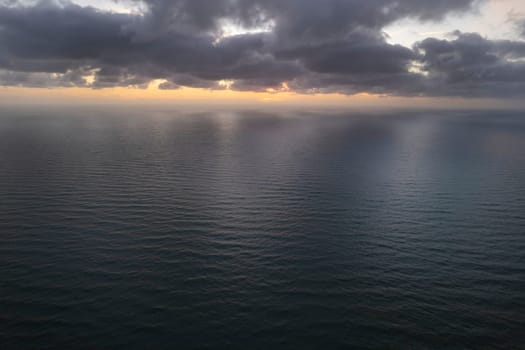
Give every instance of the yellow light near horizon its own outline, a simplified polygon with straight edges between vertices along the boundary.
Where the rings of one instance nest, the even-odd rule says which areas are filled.
[[[268,105],[304,107],[365,108],[447,108],[498,107],[507,108],[512,106],[508,101],[497,99],[479,99],[420,97],[409,97],[381,95],[364,92],[352,95],[333,94],[300,94],[285,90],[283,85],[283,89],[276,92],[257,92],[225,90],[214,90],[184,87],[174,90],[158,90],[159,81],[153,82],[145,89],[120,87],[100,89],[84,88],[36,88],[14,87],[0,87],[0,105],[7,104],[29,105],[34,104],[61,104],[124,103],[194,104],[198,106],[221,104],[251,106],[255,107]]]
[[[351,97],[337,94],[309,95],[298,94],[290,91],[287,85],[283,85],[283,90],[270,89],[265,92],[237,91],[228,89],[232,82],[228,81],[222,82],[227,89],[219,90],[213,90],[198,88],[180,87],[182,88],[171,90],[164,90],[158,89],[158,85],[163,81],[154,81],[145,89],[121,87],[98,89],[74,87],[70,88],[40,88],[8,87],[0,88],[0,97],[7,98],[25,99],[30,102],[33,99],[52,99],[61,100],[65,98],[71,98],[79,101],[86,100],[98,100],[102,101],[115,100],[134,100],[189,101],[201,100],[210,101],[252,101],[256,102],[271,101],[288,101],[311,100],[327,101],[336,99],[341,100],[349,99]]]

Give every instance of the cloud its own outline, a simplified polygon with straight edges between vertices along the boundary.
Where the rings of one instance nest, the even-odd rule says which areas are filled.
[[[522,37],[525,38],[525,19],[523,19],[519,22],[518,26],[519,24],[519,31]]]
[[[37,87],[41,88],[52,87],[70,87],[87,86],[82,74],[76,71],[71,71],[63,74],[59,73],[31,72],[19,72],[0,70],[0,80],[4,85],[9,86]]]
[[[406,71],[410,61],[416,59],[416,54],[411,50],[399,45],[388,45],[382,36],[370,35],[369,33],[351,32],[343,39],[315,44],[304,45],[290,49],[281,50],[276,52],[277,57],[300,60],[307,69],[313,72],[324,73],[354,74],[358,75],[384,73],[394,74]]]
[[[462,96],[498,96],[521,95],[525,86],[525,42],[517,42],[502,40],[493,41],[483,38],[479,34],[455,32],[456,39],[448,41],[429,38],[415,45],[422,54],[423,69],[429,74],[429,78],[442,83],[434,89],[436,94],[445,94],[444,88]]]
[[[160,89],[175,89],[186,86],[210,89],[225,89],[260,91],[288,89],[307,93],[337,92],[351,94],[363,92],[399,95],[473,95],[494,96],[523,94],[525,48],[520,41],[491,41],[474,34],[455,33],[455,37],[449,40],[425,39],[412,48],[389,44],[382,31],[389,23],[408,17],[426,21],[438,21],[451,12],[473,10],[478,2],[474,0],[372,0],[368,1],[350,0],[182,0],[143,0],[145,12],[115,13],[57,0],[29,2],[11,0],[0,2],[0,85],[35,86],[89,86],[95,88],[121,86],[146,87],[152,80],[161,80]],[[238,29],[237,33],[225,31],[225,25]]]

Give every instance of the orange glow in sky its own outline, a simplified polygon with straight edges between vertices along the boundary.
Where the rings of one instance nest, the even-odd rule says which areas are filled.
[[[258,92],[223,90],[213,90],[185,87],[175,90],[159,90],[154,83],[145,89],[119,87],[115,88],[95,89],[87,88],[36,88],[14,87],[0,87],[0,103],[22,105],[57,103],[69,104],[84,103],[145,103],[189,104],[197,106],[212,105],[238,105],[245,106],[270,105],[285,105],[301,107],[337,107],[414,108],[430,107],[437,108],[524,108],[523,103],[511,104],[507,101],[499,99],[477,99],[422,97],[406,97],[379,95],[364,93],[354,95],[330,94],[300,94],[287,91],[275,92]]]

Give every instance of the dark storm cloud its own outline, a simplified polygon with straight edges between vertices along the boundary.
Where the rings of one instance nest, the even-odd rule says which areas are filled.
[[[371,0],[365,1],[357,0],[274,0],[144,0],[149,6],[149,15],[164,27],[190,28],[205,31],[216,31],[222,20],[226,19],[249,26],[271,21],[275,23],[276,32],[286,37],[298,38],[303,37],[309,40],[316,37],[324,39],[346,34],[352,29],[360,26],[379,28],[394,20],[409,16],[417,17],[423,19],[438,19],[451,11],[464,10],[469,9],[475,0]]]
[[[525,87],[525,42],[516,42],[503,40],[493,41],[485,39],[478,34],[455,32],[456,38],[450,41],[433,39],[426,39],[415,46],[422,54],[423,69],[434,79],[443,83],[439,86],[463,95],[497,96],[516,95],[522,95]],[[444,93],[436,89],[435,93]]]
[[[142,14],[119,14],[52,0],[29,3],[9,0],[0,3],[0,84],[27,86],[91,86],[95,88],[118,86],[146,87],[153,79],[163,79],[160,89],[175,89],[185,86],[214,89],[259,90],[288,88],[302,92],[338,92],[351,94],[365,92],[405,95],[494,95],[522,93],[524,48],[522,42],[490,41],[475,34],[457,34],[457,38],[447,41],[425,39],[412,48],[389,44],[381,30],[395,20],[409,17],[425,20],[439,20],[449,12],[470,10],[476,4],[475,0],[368,0],[213,0],[145,0],[146,11]],[[250,29],[265,28],[265,32],[249,33],[226,37],[221,35],[227,25]],[[414,66],[420,66],[420,71],[414,70]]]
[[[408,65],[410,61],[416,59],[416,54],[411,50],[399,45],[389,45],[382,36],[372,35],[368,33],[353,32],[348,35],[342,40],[306,45],[276,52],[277,57],[300,60],[310,71],[322,73],[356,74],[356,75],[382,73],[390,73],[394,74],[406,71]]]
[[[86,82],[81,71],[70,71],[64,74],[56,75],[52,73],[34,72],[20,72],[0,70],[0,81],[3,85],[10,86],[37,87],[43,88],[46,87],[70,87],[85,86]]]

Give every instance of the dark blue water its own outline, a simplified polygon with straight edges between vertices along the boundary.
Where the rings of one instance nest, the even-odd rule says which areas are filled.
[[[1,111],[0,116],[0,349],[58,348],[85,349],[135,348],[314,349],[525,349],[525,114],[513,112],[413,112],[367,115],[356,113],[274,113],[240,112],[194,113],[164,110]]]

